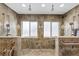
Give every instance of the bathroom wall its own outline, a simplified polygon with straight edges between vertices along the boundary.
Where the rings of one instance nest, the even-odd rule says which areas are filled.
[[[63,17],[64,23],[64,35],[69,36],[71,36],[71,28],[70,23],[74,22],[72,23],[74,23],[74,29],[78,29],[79,27],[79,5],[77,6],[76,7],[72,9],[64,15],[64,19]]]
[[[12,36],[16,36],[17,34],[16,29],[17,19],[16,15],[17,17],[17,15],[14,11],[9,8],[4,4],[0,3],[0,36],[5,36],[7,33],[7,29],[6,24],[10,24],[10,33]]]
[[[37,15],[33,14],[31,15],[18,15],[18,21],[17,21],[19,25],[20,26],[21,26],[21,22],[24,21],[37,21],[38,23],[38,35],[40,35],[40,37],[43,37],[43,32],[44,26],[43,28],[44,22],[45,21],[51,21],[51,22],[55,21],[59,22],[59,28],[60,26],[59,31],[61,36],[62,35],[61,31],[62,33],[61,29],[62,21],[62,16],[60,15],[49,15],[41,14],[39,15],[35,14]],[[21,30],[19,30],[18,35],[21,35]]]

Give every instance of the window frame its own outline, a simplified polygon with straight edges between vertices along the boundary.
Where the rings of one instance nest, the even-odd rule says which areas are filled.
[[[57,36],[52,36],[52,24],[53,22],[57,22],[58,24],[58,37],[60,34],[59,35],[60,31],[59,33],[60,29],[60,22],[58,21],[44,21],[43,24],[43,37],[46,38],[52,38]],[[44,22],[50,22],[50,37],[48,37],[44,36]]]
[[[21,37],[32,38],[38,38],[38,22],[36,21],[21,21]],[[28,36],[23,36],[23,22],[29,22],[29,36],[27,37]],[[37,35],[35,36],[31,36],[31,22],[36,22],[37,24]]]

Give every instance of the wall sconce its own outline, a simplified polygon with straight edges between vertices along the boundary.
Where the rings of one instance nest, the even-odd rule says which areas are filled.
[[[6,36],[11,35],[9,34],[10,30],[10,24],[6,24],[7,30],[7,32]]]
[[[39,28],[43,28],[44,27],[39,25]]]
[[[20,25],[18,23],[17,25],[17,29],[20,29]]]
[[[61,29],[63,30],[64,29],[64,25],[61,25]]]
[[[70,23],[69,23],[71,27],[71,35],[74,35],[74,23],[72,22]]]

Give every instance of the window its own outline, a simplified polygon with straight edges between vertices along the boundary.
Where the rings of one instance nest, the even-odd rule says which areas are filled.
[[[50,37],[50,27],[51,23],[49,22],[44,22],[44,37]]]
[[[52,22],[52,36],[58,36],[59,34],[59,23],[57,22]]]
[[[22,24],[22,36],[31,37],[37,37],[37,22],[35,22],[23,21]]]
[[[30,23],[31,25],[31,32],[30,30],[31,34],[32,37],[37,36],[37,22],[32,22]]]
[[[44,22],[44,37],[49,37],[58,36],[59,34],[59,22]]]
[[[23,25],[22,28],[23,26],[22,31],[22,36],[25,36],[29,37],[29,22],[23,22],[22,25]]]

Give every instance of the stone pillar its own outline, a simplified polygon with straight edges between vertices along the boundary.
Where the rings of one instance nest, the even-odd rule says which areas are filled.
[[[21,54],[21,37],[18,37],[16,43],[17,43],[16,46],[17,52],[17,56],[20,56]]]
[[[59,54],[59,38],[57,36],[55,39],[55,55],[58,56]]]

